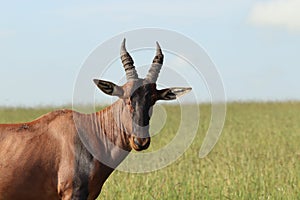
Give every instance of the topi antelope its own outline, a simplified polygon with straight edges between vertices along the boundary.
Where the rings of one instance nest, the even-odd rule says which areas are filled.
[[[89,200],[97,198],[105,181],[113,171],[128,154],[132,149],[139,151],[147,149],[150,143],[149,122],[153,105],[159,100],[172,100],[188,92],[192,88],[170,88],[157,90],[156,85],[157,78],[163,63],[163,54],[158,43],[155,57],[148,74],[144,79],[139,78],[132,59],[125,47],[125,38],[121,46],[121,58],[126,74],[127,82],[122,86],[103,80],[93,80],[99,89],[106,94],[120,97],[115,103],[101,111],[91,114],[84,114],[69,110],[58,110],[47,114],[29,123],[17,124],[0,124],[0,200],[22,200],[26,199],[51,200],[57,199],[70,200]],[[95,152],[91,152],[87,146],[92,146]],[[90,145],[85,145],[82,135],[85,141],[89,141]]]

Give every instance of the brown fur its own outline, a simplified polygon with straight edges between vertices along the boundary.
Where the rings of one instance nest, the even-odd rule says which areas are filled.
[[[72,183],[74,174],[74,138],[79,136],[74,122],[74,117],[85,125],[86,134],[94,134],[98,125],[102,124],[102,132],[97,132],[97,134],[107,134],[108,139],[115,142],[119,146],[127,150],[131,150],[128,139],[126,134],[117,129],[112,132],[109,129],[113,128],[113,123],[109,123],[114,114],[113,109],[124,106],[121,99],[115,104],[97,113],[88,115],[79,113],[69,110],[59,110],[45,115],[40,118],[29,123],[21,124],[0,124],[0,158],[0,200],[19,199],[71,199],[73,187]],[[94,199],[99,195],[101,188],[105,181],[113,170],[112,168],[106,166],[94,159],[94,167],[90,174],[89,185],[89,199]],[[103,120],[101,124],[98,120]],[[115,138],[114,135],[120,135]],[[114,129],[119,126],[115,125]]]

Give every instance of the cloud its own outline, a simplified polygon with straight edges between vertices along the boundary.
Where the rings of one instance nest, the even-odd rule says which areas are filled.
[[[280,28],[284,28],[290,31],[300,31],[300,14],[299,10],[300,6],[300,0],[271,0],[273,1],[261,2],[257,2],[253,7],[250,13],[249,20],[252,24],[262,26],[267,26]]]

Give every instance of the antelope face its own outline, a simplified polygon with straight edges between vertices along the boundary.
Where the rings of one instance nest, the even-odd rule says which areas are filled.
[[[168,88],[160,90],[157,90],[156,85],[156,81],[163,62],[163,55],[160,47],[157,42],[157,48],[156,55],[153,61],[152,65],[146,78],[142,79],[139,78],[135,69],[133,60],[125,48],[125,38],[121,47],[121,58],[126,74],[127,82],[123,86],[119,86],[111,82],[107,81],[94,79],[95,84],[105,93],[109,95],[118,96],[123,101],[124,107],[121,116],[121,122],[125,128],[127,133],[130,135],[129,140],[131,148],[132,148],[138,151],[144,150],[148,148],[150,144],[149,124],[152,113],[152,108],[156,101],[161,100],[172,100],[190,91],[192,88]]]
[[[129,100],[130,104],[130,108],[132,115],[132,134],[131,140],[130,142],[132,147],[136,150],[142,150],[147,149],[150,144],[149,124],[152,113],[152,107],[155,103],[155,97],[154,99],[155,91],[155,84],[143,84],[143,80],[138,82],[142,82],[141,85],[138,83],[136,88],[132,93]]]

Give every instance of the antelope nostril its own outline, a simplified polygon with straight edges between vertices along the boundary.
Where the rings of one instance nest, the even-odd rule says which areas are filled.
[[[150,144],[150,138],[134,138],[134,141],[135,145],[140,149],[138,150],[143,150],[148,148]]]
[[[141,145],[136,137],[135,139],[134,137],[134,142],[139,148]]]

